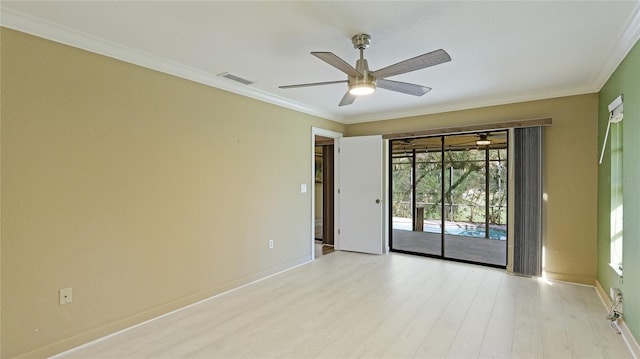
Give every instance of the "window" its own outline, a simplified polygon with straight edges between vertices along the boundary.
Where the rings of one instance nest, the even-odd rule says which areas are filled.
[[[622,133],[622,122],[612,124],[611,129],[611,172],[610,183],[610,240],[611,244],[610,257],[610,265],[621,277],[623,266],[622,262],[623,240],[623,189],[624,181],[622,164],[623,156]]]
[[[620,276],[622,276],[623,264],[623,188],[624,184],[623,169],[623,127],[622,123],[623,115],[623,97],[621,94],[608,105],[609,115],[609,119],[601,153],[599,163],[601,164],[603,159],[608,137],[611,137],[610,154],[611,164],[609,181],[610,187],[610,265],[616,272]]]

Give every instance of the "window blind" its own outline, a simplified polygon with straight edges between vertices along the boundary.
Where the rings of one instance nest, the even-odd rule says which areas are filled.
[[[514,163],[515,167],[514,210],[514,234],[513,243],[514,247],[513,272],[519,274],[529,276],[541,276],[542,272],[542,168],[543,159],[542,157],[543,128],[539,127],[514,128]]]

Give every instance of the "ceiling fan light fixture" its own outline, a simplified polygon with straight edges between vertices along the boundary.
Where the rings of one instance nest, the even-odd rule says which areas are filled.
[[[375,82],[373,81],[360,81],[362,82],[357,82],[349,85],[349,93],[355,96],[369,95],[375,91]]]
[[[348,82],[348,91],[344,95],[337,106],[351,105],[357,97],[372,94],[379,87],[391,91],[416,96],[421,96],[432,90],[429,87],[387,79],[387,77],[396,76],[451,61],[449,54],[445,50],[440,49],[402,61],[372,72],[369,69],[368,63],[364,56],[364,50],[370,46],[371,38],[368,34],[358,34],[352,37],[352,41],[354,48],[359,50],[360,55],[354,67],[338,56],[330,52],[311,52],[312,55],[348,75],[347,81],[328,81],[293,85],[277,86],[282,89],[288,89]]]
[[[480,138],[476,141],[476,145],[481,146],[486,146],[491,144],[491,140],[488,139],[488,135],[486,134],[480,134],[479,137]]]

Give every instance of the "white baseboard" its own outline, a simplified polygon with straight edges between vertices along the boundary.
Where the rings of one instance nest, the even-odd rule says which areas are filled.
[[[619,329],[624,340],[635,359],[640,358],[640,346],[624,321],[625,320],[618,319],[617,323],[618,329]]]
[[[233,285],[230,289],[227,289],[222,292],[215,294],[191,304],[186,305],[179,308],[130,326],[92,340],[80,345],[51,356],[48,356],[48,359],[58,359],[86,347],[123,333],[173,314],[203,303],[246,287],[294,269],[303,266],[312,262],[313,258],[307,256],[288,263],[287,263],[279,268],[276,268],[274,272],[261,276],[258,278],[242,284]],[[42,354],[38,352],[30,352],[24,357],[42,357],[42,355],[35,355],[33,353]],[[23,357],[22,355],[17,358]]]
[[[631,353],[635,359],[640,359],[640,346],[638,342],[631,332],[626,324],[623,319],[617,319],[616,324],[622,337]],[[596,279],[595,288],[601,300],[607,311],[612,307],[612,303],[606,291]]]

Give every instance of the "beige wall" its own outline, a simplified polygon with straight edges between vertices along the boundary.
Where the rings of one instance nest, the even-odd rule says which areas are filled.
[[[587,95],[363,124],[341,125],[9,30],[2,29],[0,118],[1,202],[0,248],[2,357],[49,355],[300,262],[310,256],[311,193],[299,194],[300,183],[314,184],[311,174],[311,126],[360,135],[552,116],[555,124],[545,131],[545,192],[548,196],[545,227],[546,269],[555,278],[591,283],[595,277],[596,250],[595,246],[597,95]],[[58,306],[58,288],[73,287],[74,303]],[[275,239],[275,249],[268,251],[267,240]]]
[[[544,192],[546,196],[544,211],[544,241],[546,261],[545,269],[549,277],[594,285],[597,270],[596,264],[597,144],[597,118],[598,98],[597,94],[584,95],[513,104],[400,119],[348,125],[347,136],[391,133],[474,124],[551,117],[554,124],[544,130]]]
[[[2,357],[48,355],[304,261],[310,257],[311,195],[299,193],[301,183],[311,184],[311,126],[344,132],[345,126],[10,30],[2,29],[1,208]],[[73,287],[73,304],[58,306],[58,288]],[[269,251],[267,241],[275,239],[275,248]]]

